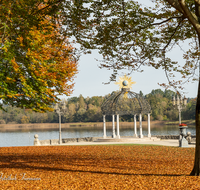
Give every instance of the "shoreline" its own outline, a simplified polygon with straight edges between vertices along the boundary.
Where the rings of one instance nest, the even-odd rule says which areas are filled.
[[[29,124],[0,124],[0,132],[7,132],[23,131],[42,130],[54,130],[59,128],[59,123],[31,123]],[[61,126],[62,129],[75,128],[103,128],[103,122],[89,122],[83,123],[85,122],[82,122],[78,123],[62,123]],[[178,122],[174,121],[151,121],[150,123],[152,128],[160,126],[171,125],[177,125],[178,127]],[[123,128],[132,127],[134,126],[134,122],[120,122],[120,127]],[[112,122],[106,122],[106,127],[109,128],[107,129],[112,128]],[[147,128],[147,121],[143,121],[141,125],[145,128]],[[189,120],[187,120],[191,122],[185,122],[189,125],[195,125],[193,124],[194,122]],[[139,126],[139,121],[137,121],[137,126]]]
[[[63,138],[62,140],[62,144],[59,144],[59,139],[55,139],[39,140],[38,137],[35,137],[34,144],[34,146],[56,146],[75,145],[94,145],[111,144],[115,144],[138,143],[138,142],[142,144],[150,144],[154,143],[158,144],[163,142],[163,140],[176,140],[177,145],[180,137],[180,135],[154,135],[150,137],[138,138],[140,137],[126,136],[121,136],[120,139],[114,138],[114,139],[110,136],[105,137],[107,138],[97,137],[92,137],[72,138]],[[191,138],[191,143],[188,144],[193,145],[194,145],[196,141],[196,135],[192,135]],[[171,146],[170,143],[166,143],[170,146]]]

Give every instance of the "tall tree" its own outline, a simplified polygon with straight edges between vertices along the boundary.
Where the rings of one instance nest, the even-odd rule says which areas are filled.
[[[79,110],[81,108],[85,108],[85,103],[84,99],[82,95],[79,96],[79,102],[78,100],[79,104]]]
[[[103,55],[104,61],[101,66],[109,69],[113,69],[113,74],[110,79],[115,81],[118,70],[123,69],[129,69],[130,71],[141,70],[143,66],[151,66],[157,69],[161,68],[165,70],[168,79],[175,76],[175,72],[181,73],[183,78],[190,76],[190,79],[194,79],[195,70],[198,66],[200,41],[200,0],[151,0],[152,8],[139,4],[135,1],[116,0],[114,1],[109,0],[95,1],[72,1],[66,4],[65,8],[70,11],[63,12],[63,22],[67,27],[66,34],[75,36],[78,43],[80,43],[82,48],[86,50],[95,49],[99,49],[99,53]],[[196,111],[196,141],[195,162],[191,175],[200,175],[200,86],[198,92]],[[182,41],[188,43],[188,51],[183,53],[183,58],[187,61],[182,65],[173,61],[169,58],[167,53],[177,46],[181,46]],[[169,86],[181,87],[182,80],[177,81],[173,80],[169,80]],[[165,83],[161,85],[168,87]]]
[[[72,80],[77,71],[77,63],[73,53],[73,48],[66,39],[66,37],[61,34],[61,30],[59,14],[60,1],[50,0],[43,0],[37,1],[27,0],[5,1],[6,0],[0,2],[0,83],[0,98],[4,104],[8,104],[13,106],[31,108],[36,111],[44,111],[51,110],[50,106],[59,100],[58,95],[63,94],[69,95],[73,86]],[[0,108],[3,108],[1,103]]]

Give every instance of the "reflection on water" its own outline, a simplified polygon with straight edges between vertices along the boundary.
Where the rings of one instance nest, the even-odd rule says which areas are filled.
[[[52,139],[58,139],[59,137],[59,130],[38,131],[36,130],[35,131],[31,131],[9,132],[0,132],[0,147],[19,146],[28,146],[33,145],[34,137],[35,133],[39,135],[39,140]],[[103,135],[103,130],[104,129],[91,127],[92,128],[82,128],[78,127],[80,128],[74,128],[62,129],[62,138],[72,138],[91,137],[102,137]],[[179,134],[179,130],[177,126],[176,126],[164,125],[166,126],[161,126],[155,127],[151,129],[151,134],[152,136],[157,135],[177,135]],[[120,136],[132,136],[134,133],[133,127],[129,127],[125,128],[120,128]],[[189,126],[186,132],[190,131],[194,136],[196,133],[195,126]],[[108,128],[110,129],[107,129],[107,136],[111,136],[112,134],[112,129]],[[147,137],[147,128],[143,128],[143,135]],[[138,135],[139,133],[139,129],[137,129]]]

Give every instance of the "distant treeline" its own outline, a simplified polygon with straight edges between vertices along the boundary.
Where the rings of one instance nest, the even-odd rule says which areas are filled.
[[[73,122],[98,122],[102,121],[101,104],[111,95],[109,94],[103,97],[101,96],[94,96],[90,98],[89,97],[85,98],[81,95],[78,97],[73,97],[65,100],[67,108],[66,113],[62,117],[62,123]],[[177,107],[173,106],[172,102],[172,98],[175,94],[172,90],[167,90],[163,91],[159,89],[153,90],[152,92],[144,96],[140,90],[140,95],[144,97],[150,103],[152,110],[151,116],[151,120],[178,120],[178,111]],[[58,123],[58,117],[57,113],[53,112],[39,113],[33,111],[29,109],[22,109],[14,107],[8,106],[3,106],[6,111],[0,110],[0,124],[9,123]],[[182,112],[182,118],[186,120],[195,119],[195,113],[196,99],[188,98],[187,105]],[[120,116],[120,121],[133,121],[133,116],[126,115],[124,116]],[[143,120],[147,120],[147,116],[143,114]],[[107,121],[111,121],[111,117],[107,117]]]

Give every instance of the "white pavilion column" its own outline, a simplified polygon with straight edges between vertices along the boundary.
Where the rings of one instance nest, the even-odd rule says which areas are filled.
[[[115,115],[112,115],[112,131],[113,135],[112,133],[112,138],[115,138],[116,137],[115,132]]]
[[[107,116],[103,115],[103,138],[106,138],[106,118],[105,117]]]
[[[119,114],[117,114],[117,138],[120,138],[119,125]]]
[[[140,133],[139,138],[143,138],[142,129],[142,116],[143,115],[139,114],[139,121],[140,129]]]
[[[148,113],[148,137],[151,137],[150,124],[150,113]]]
[[[138,137],[137,132],[137,124],[136,121],[137,123],[136,119],[136,115],[134,115],[134,133],[133,137]]]

